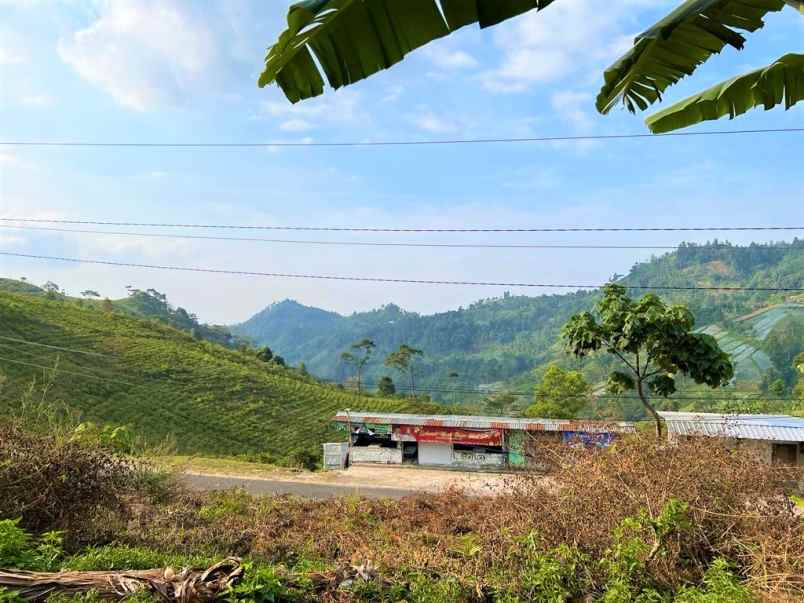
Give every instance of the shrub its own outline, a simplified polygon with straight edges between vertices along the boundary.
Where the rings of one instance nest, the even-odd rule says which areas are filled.
[[[0,520],[0,567],[27,570],[46,571],[56,569],[57,565],[63,554],[61,533],[55,532],[48,532],[37,539],[19,526],[19,520]]]
[[[97,510],[122,510],[124,494],[130,485],[133,463],[118,455],[74,442],[65,442],[49,437],[29,434],[14,426],[0,424],[0,517],[19,517],[21,526],[36,533],[51,529],[69,529],[89,520]]]

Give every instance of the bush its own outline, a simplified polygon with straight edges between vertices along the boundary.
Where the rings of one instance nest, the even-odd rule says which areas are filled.
[[[55,532],[48,532],[37,539],[19,526],[19,520],[0,520],[0,567],[24,570],[47,571],[56,569],[57,565],[63,554],[61,533]]]
[[[124,494],[130,487],[134,464],[122,456],[75,442],[64,442],[51,437],[30,434],[12,425],[0,425],[0,517],[20,517],[19,525],[33,532],[41,532],[46,530],[75,528],[93,517],[97,510],[114,511],[123,509]]]

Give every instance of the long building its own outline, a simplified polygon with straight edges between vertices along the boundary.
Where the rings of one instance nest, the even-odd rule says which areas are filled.
[[[339,411],[333,421],[350,435],[347,444],[325,444],[325,467],[336,468],[345,464],[347,454],[350,463],[413,464],[435,467],[498,470],[525,466],[529,460],[528,447],[536,441],[564,442],[571,445],[607,446],[617,435],[636,431],[633,423],[592,421],[439,415],[425,415]]]
[[[672,440],[695,437],[704,437],[717,438],[728,446],[749,450],[753,452],[766,462],[790,466],[804,466],[804,418],[782,415],[728,414],[693,412],[658,412],[667,425],[668,437]]]

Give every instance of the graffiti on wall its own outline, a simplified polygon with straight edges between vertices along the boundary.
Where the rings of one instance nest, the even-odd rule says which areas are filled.
[[[453,458],[454,462],[461,465],[478,466],[504,466],[506,461],[506,455],[497,453],[493,453],[469,451],[453,451]]]
[[[614,433],[598,433],[576,432],[563,432],[562,437],[563,442],[573,447],[606,447],[610,445],[614,439]]]

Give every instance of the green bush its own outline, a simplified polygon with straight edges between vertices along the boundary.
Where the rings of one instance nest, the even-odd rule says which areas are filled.
[[[704,578],[704,583],[702,587],[683,587],[676,595],[673,603],[719,603],[723,602],[736,603],[752,603],[756,599],[734,573],[728,562],[722,558],[717,558],[708,568]]]
[[[213,559],[200,555],[181,555],[157,551],[147,548],[124,545],[108,545],[101,547],[90,547],[67,559],[62,565],[63,569],[74,571],[101,571],[142,570],[166,567],[208,567],[214,563]]]
[[[56,569],[59,561],[63,557],[62,538],[60,533],[55,531],[47,532],[37,539],[19,526],[20,520],[7,520],[0,520],[0,567],[24,570],[46,571]]]

